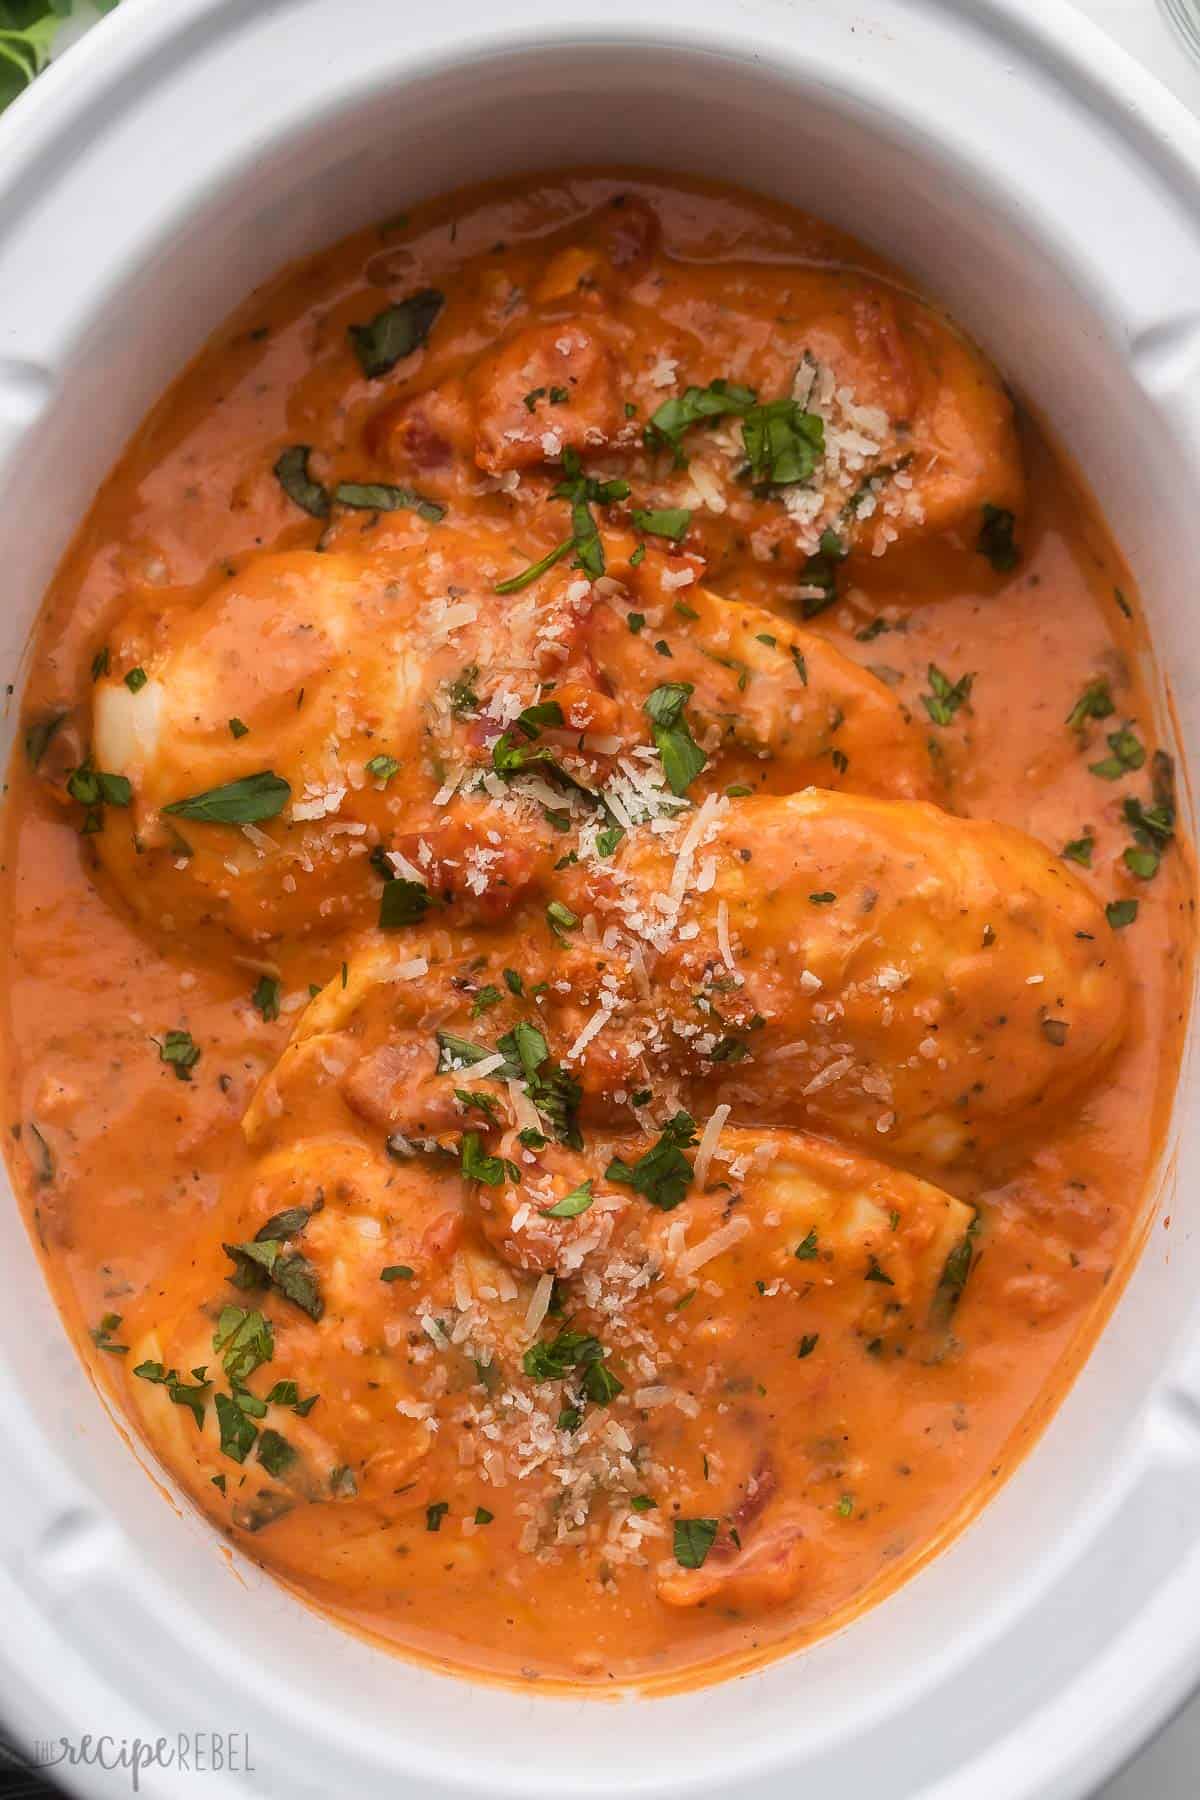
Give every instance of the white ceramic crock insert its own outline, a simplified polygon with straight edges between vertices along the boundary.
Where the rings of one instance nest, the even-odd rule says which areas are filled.
[[[285,261],[426,194],[513,169],[620,160],[733,178],[837,220],[904,264],[969,326],[1079,457],[1141,584],[1190,754],[1200,746],[1200,128],[1062,0],[654,0],[439,0],[129,0],[0,122],[0,665],[19,690],[28,625],[77,519],[145,408],[234,303]],[[426,1800],[607,1796],[830,1796],[859,1800],[1064,1800],[1084,1794],[1160,1723],[1200,1676],[1200,1248],[1191,1223],[1199,1155],[1194,1081],[1179,1110],[1170,1184],[1136,1274],[1096,1352],[1043,1441],[977,1523],[901,1592],[834,1639],[738,1682],[667,1700],[588,1703],[472,1686],[389,1657],[336,1631],[246,1564],[233,1574],[208,1526],[166,1504],[108,1420],[63,1335],[14,1205],[0,1204],[6,1300],[0,1311],[0,1696],[9,1722],[29,1740],[94,1731],[150,1739],[184,1729],[248,1732],[255,1775],[206,1778],[206,1795],[414,1795]],[[152,1800],[196,1792],[196,1776],[147,1774]],[[82,1770],[68,1777],[83,1793],[113,1794],[124,1780]]]

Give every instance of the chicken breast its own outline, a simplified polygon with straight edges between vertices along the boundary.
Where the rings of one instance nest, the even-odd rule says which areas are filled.
[[[510,1034],[534,1028],[547,1074],[568,1084],[571,1111],[584,1121],[610,1121],[672,1096],[693,1113],[727,1101],[739,1120],[819,1129],[908,1158],[948,1164],[973,1146],[1009,1140],[1084,1088],[1121,1040],[1128,990],[1117,938],[1092,894],[1041,844],[999,824],[957,819],[934,808],[811,791],[779,799],[709,800],[666,831],[631,832],[614,856],[562,870],[560,910],[508,948],[504,987],[482,941],[466,959],[448,933],[410,939],[403,962],[393,946],[371,953],[345,992],[338,987],[303,1015],[295,1040],[249,1117],[252,1124],[306,1103],[289,1096],[309,1038],[328,1034],[344,1040],[345,1071],[338,1079],[354,1106],[385,1130],[437,1134],[452,1118],[450,1090],[479,1066],[494,1083],[522,1076]],[[486,1025],[475,999],[486,988]]]
[[[724,1129],[717,1114],[699,1140],[668,1122],[682,1143],[669,1192],[646,1175],[655,1148],[645,1140],[598,1138],[569,1167],[561,1150],[525,1151],[515,1192],[491,1184],[489,1164],[456,1166],[428,1151],[400,1160],[350,1132],[301,1135],[263,1155],[227,1189],[220,1215],[129,1317],[128,1388],[154,1446],[181,1483],[277,1566],[321,1583],[399,1592],[408,1578],[396,1546],[415,1518],[435,1530],[465,1475],[487,1520],[506,1497],[507,1469],[524,1468],[520,1507],[532,1539],[554,1541],[564,1478],[583,1499],[583,1516],[612,1541],[647,1481],[685,1496],[720,1397],[742,1379],[748,1295],[769,1296],[775,1321],[811,1351],[825,1333],[827,1365],[871,1359],[882,1372],[941,1345],[970,1270],[973,1211],[931,1185],[803,1134]],[[687,1607],[725,1588],[753,1611],[778,1604],[796,1590],[812,1550],[795,1518],[813,1469],[796,1464],[792,1492],[779,1492],[769,1444],[743,1436],[730,1424],[727,1522],[702,1576],[669,1563],[658,1580],[663,1603]],[[490,1568],[484,1544],[456,1533],[445,1550],[457,1571]],[[689,1335],[703,1359],[681,1356],[678,1320],[690,1294]],[[587,1207],[563,1207],[566,1182]],[[753,1479],[736,1476],[751,1455]]]

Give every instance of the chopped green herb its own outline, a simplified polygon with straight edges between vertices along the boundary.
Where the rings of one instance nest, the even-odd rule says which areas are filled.
[[[630,1502],[631,1510],[640,1514],[657,1508],[658,1504],[651,1496],[643,1493],[631,1497]]]
[[[430,1504],[426,1509],[426,1528],[430,1533],[439,1531],[443,1519],[449,1511],[449,1501],[440,1501]]]
[[[364,325],[350,325],[348,334],[363,372],[367,378],[374,379],[387,373],[398,363],[423,345],[444,304],[444,295],[438,290],[427,287],[384,309]]]
[[[446,507],[407,487],[381,483],[342,483],[334,490],[333,501],[352,509],[385,512],[404,510],[415,511],[421,519],[428,523],[438,523],[445,517]]]
[[[322,520],[328,517],[330,510],[330,497],[325,487],[311,476],[309,471],[310,445],[296,444],[285,449],[274,464],[273,472],[288,498],[309,515]]]
[[[266,1022],[277,1020],[280,1014],[281,983],[279,979],[264,974],[259,980],[251,996],[252,1004]]]
[[[875,1254],[869,1254],[868,1265],[864,1280],[891,1286],[895,1285],[893,1278],[888,1275],[881,1266]]]
[[[1064,859],[1074,861],[1084,867],[1091,868],[1091,859],[1095,843],[1094,837],[1089,833],[1077,839],[1069,841],[1063,848],[1061,854]]]
[[[708,758],[695,742],[685,716],[686,705],[694,690],[691,683],[666,683],[655,688],[645,702],[644,710],[651,722],[653,736],[668,784],[677,796],[683,796],[691,783],[706,767]]]
[[[1110,781],[1118,780],[1126,774],[1140,769],[1145,761],[1146,752],[1136,734],[1127,725],[1116,732],[1106,735],[1111,755],[1089,766],[1089,771],[1101,778]]]
[[[113,1354],[127,1354],[128,1345],[113,1341],[111,1334],[120,1328],[123,1316],[111,1311],[102,1316],[98,1326],[91,1330],[91,1340],[97,1348]]]
[[[386,785],[400,770],[401,764],[395,757],[385,753],[380,753],[368,760],[365,766],[365,771],[374,778]]]
[[[474,1522],[476,1526],[485,1526],[493,1522],[495,1515],[489,1510],[482,1506],[476,1508],[474,1516]]]
[[[966,673],[954,684],[935,664],[929,663],[927,674],[932,693],[921,695],[922,703],[934,725],[949,726],[958,710],[969,700],[975,678],[973,673]]]
[[[161,810],[167,814],[210,823],[234,824],[257,823],[276,817],[288,802],[291,792],[289,782],[267,770],[165,805]]]
[[[503,1159],[483,1153],[482,1138],[478,1132],[464,1133],[461,1144],[461,1169],[464,1179],[480,1182],[490,1187],[502,1186],[505,1178],[505,1165]]]
[[[793,485],[810,479],[825,448],[824,422],[820,415],[807,412],[798,401],[787,397],[767,403],[754,405],[744,413],[742,431],[751,481],[772,486]]]
[[[606,1179],[632,1188],[660,1210],[671,1211],[680,1204],[693,1180],[693,1166],[682,1152],[696,1144],[695,1121],[687,1112],[679,1111],[665,1124],[660,1138],[632,1164],[615,1157],[607,1166]]]
[[[250,728],[239,718],[233,717],[228,720],[228,727],[232,737],[236,740],[248,734]]]
[[[128,670],[124,678],[125,684],[131,693],[137,694],[147,683],[148,677],[145,670],[140,665]]]
[[[1108,904],[1105,910],[1108,923],[1114,929],[1123,929],[1136,921],[1139,905],[1138,899],[1121,899]]]
[[[1072,708],[1065,721],[1072,730],[1080,731],[1089,719],[1100,719],[1110,716],[1115,709],[1106,677],[1097,677],[1087,684]]]
[[[187,1030],[171,1030],[166,1032],[161,1040],[157,1040],[161,1062],[172,1067],[178,1079],[185,1081],[191,1081],[191,1071],[201,1058],[201,1050]]]
[[[402,1264],[386,1266],[381,1272],[380,1279],[388,1284],[398,1280],[408,1281],[414,1279],[414,1271],[411,1266]]]
[[[385,883],[380,898],[379,929],[392,930],[420,922],[428,912],[432,899],[428,888],[421,883],[405,878],[396,878]]]
[[[661,536],[678,543],[687,533],[691,520],[691,510],[684,508],[667,508],[663,509],[634,509],[632,514],[633,522],[637,528],[651,535]]]
[[[723,418],[731,414],[745,414],[757,401],[755,390],[717,379],[704,389],[690,385],[683,394],[664,401],[655,411],[645,429],[645,440],[649,448],[666,447],[672,449],[677,466],[685,461],[682,451],[683,433],[697,423]]]
[[[259,1438],[257,1449],[257,1459],[272,1477],[280,1477],[296,1459],[296,1452],[290,1443],[279,1433],[271,1428],[264,1428]]]
[[[219,1427],[221,1451],[240,1465],[253,1446],[258,1435],[257,1428],[253,1425],[233,1399],[220,1392],[214,1397]]]
[[[818,1238],[816,1228],[812,1227],[793,1253],[798,1260],[811,1260],[816,1258],[818,1254]]]
[[[799,1342],[797,1353],[798,1358],[805,1359],[813,1353],[819,1341],[819,1333],[802,1336]]]
[[[696,1518],[676,1518],[673,1522],[673,1549],[676,1562],[685,1569],[697,1569],[703,1566],[717,1535],[718,1519],[700,1517]]]
[[[542,1216],[563,1219],[573,1218],[587,1211],[593,1203],[592,1180],[588,1179],[564,1196],[553,1206],[542,1209]]]

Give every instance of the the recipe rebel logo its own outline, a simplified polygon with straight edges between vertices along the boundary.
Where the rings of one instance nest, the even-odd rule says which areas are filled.
[[[41,1771],[58,1767],[94,1767],[126,1776],[132,1793],[139,1793],[142,1774],[149,1769],[175,1770],[184,1774],[249,1774],[255,1771],[248,1734],[232,1732],[192,1732],[150,1740],[121,1738],[108,1734],[86,1734],[75,1740],[64,1736],[34,1743],[34,1766]]]

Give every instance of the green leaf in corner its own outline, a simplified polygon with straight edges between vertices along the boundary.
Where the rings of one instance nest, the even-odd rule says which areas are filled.
[[[381,311],[364,325],[350,325],[348,334],[363,372],[370,380],[386,374],[399,362],[424,344],[444,304],[444,295],[438,289],[426,288],[418,291]]]
[[[291,796],[290,784],[270,769],[168,804],[161,809],[166,814],[211,823],[234,824],[258,823],[278,816]]]

